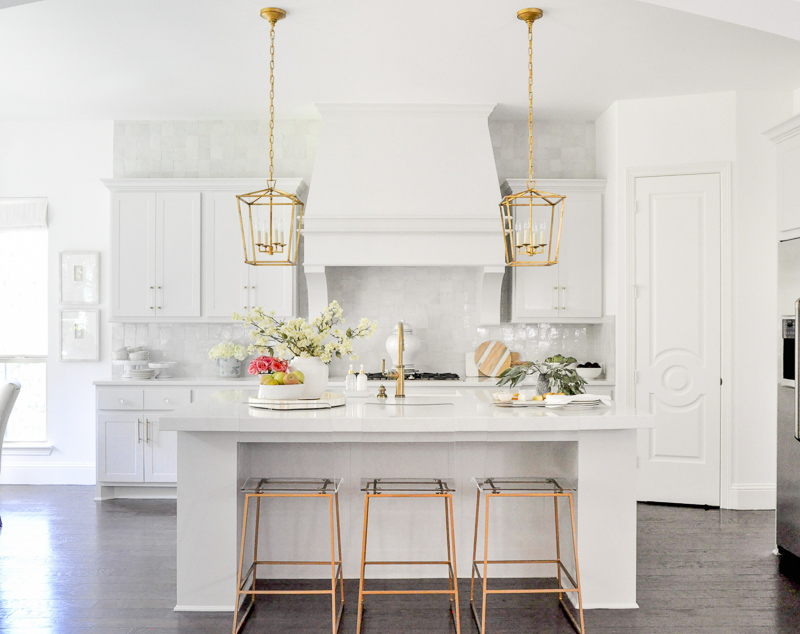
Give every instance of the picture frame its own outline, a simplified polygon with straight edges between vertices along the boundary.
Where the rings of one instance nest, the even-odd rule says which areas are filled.
[[[59,256],[60,280],[60,303],[65,304],[80,304],[97,305],[99,301],[99,252],[61,252]]]
[[[84,310],[80,309],[61,309],[60,314],[61,331],[60,342],[60,360],[65,361],[96,361],[100,360],[99,351],[99,311],[95,309]]]

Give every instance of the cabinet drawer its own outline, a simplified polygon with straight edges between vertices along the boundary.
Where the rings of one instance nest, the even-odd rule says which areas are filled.
[[[144,410],[172,410],[187,405],[191,403],[191,390],[188,388],[149,388],[144,391]]]
[[[97,405],[99,410],[142,410],[144,399],[142,389],[130,388],[104,387],[98,387],[97,392]]]

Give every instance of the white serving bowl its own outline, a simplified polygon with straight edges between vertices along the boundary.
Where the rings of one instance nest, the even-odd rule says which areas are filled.
[[[304,389],[304,384],[299,384],[295,385],[259,385],[258,398],[276,400],[291,400],[300,399]]]
[[[595,379],[601,375],[603,370],[602,368],[576,368],[577,374],[586,380],[591,380]]]

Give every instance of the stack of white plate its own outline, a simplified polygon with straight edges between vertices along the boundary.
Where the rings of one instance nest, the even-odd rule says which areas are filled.
[[[147,368],[130,368],[127,373],[131,379],[142,380],[152,379],[155,374],[155,370]]]

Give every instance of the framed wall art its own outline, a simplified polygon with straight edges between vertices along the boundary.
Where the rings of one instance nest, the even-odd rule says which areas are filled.
[[[64,304],[99,304],[99,252],[60,252],[60,302]]]
[[[60,359],[64,361],[99,361],[99,310],[75,310],[67,309],[60,311],[61,317],[61,334]]]

